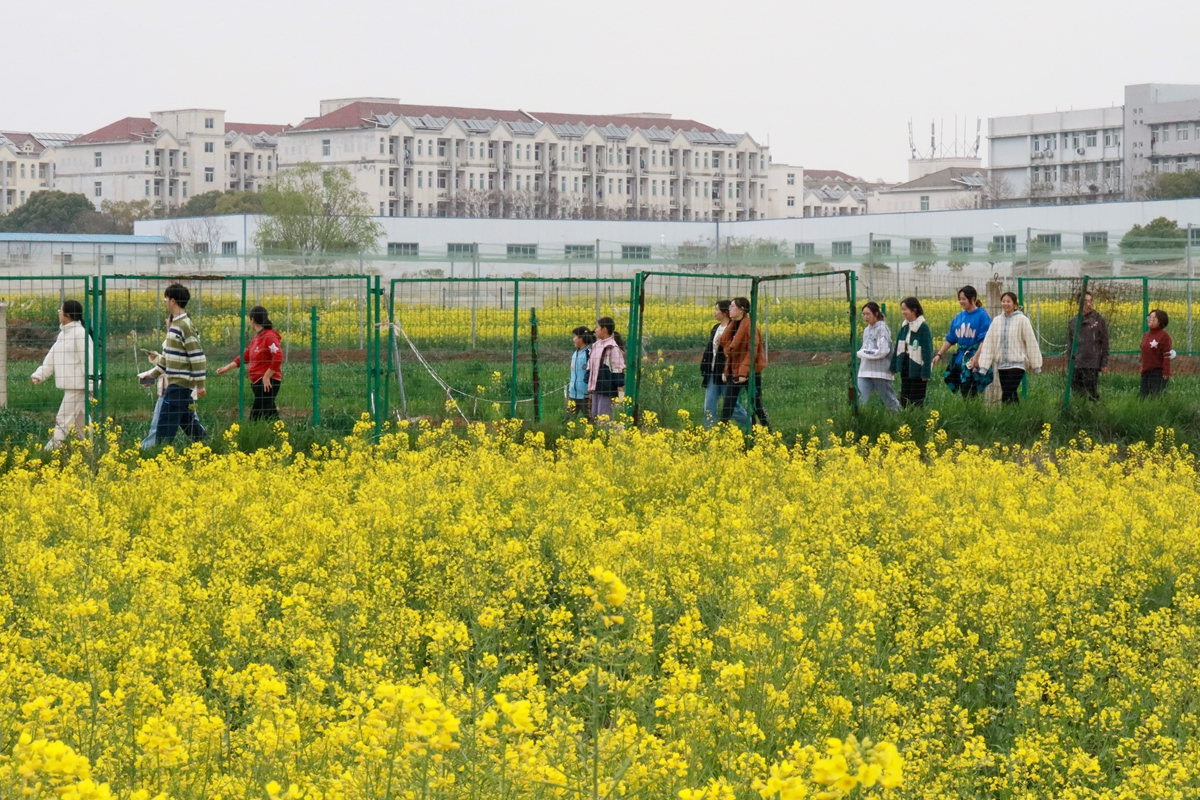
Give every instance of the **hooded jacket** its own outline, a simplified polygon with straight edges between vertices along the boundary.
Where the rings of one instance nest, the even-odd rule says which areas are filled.
[[[978,368],[985,371],[994,366],[998,369],[1023,368],[1038,371],[1042,368],[1043,361],[1036,335],[1028,318],[1018,309],[1008,315],[1002,313],[993,319],[983,342],[978,351]]]
[[[879,319],[864,330],[861,347],[857,354],[860,360],[859,378],[893,380],[893,374],[890,369],[893,348],[890,330],[884,319]]]

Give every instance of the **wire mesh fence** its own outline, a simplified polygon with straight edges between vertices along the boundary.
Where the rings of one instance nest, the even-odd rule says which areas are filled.
[[[613,317],[618,332],[629,330],[633,281],[620,279],[434,279],[393,279],[390,294],[391,339],[386,354],[386,402],[390,415],[405,418],[450,416],[469,421],[515,417],[532,421],[561,419],[566,411],[566,388],[574,345],[571,331],[578,326],[593,328],[600,317]]]

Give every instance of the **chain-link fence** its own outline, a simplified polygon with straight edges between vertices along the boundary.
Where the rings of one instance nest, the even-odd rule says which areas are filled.
[[[567,411],[566,392],[574,346],[572,330],[579,326],[594,328],[599,317],[613,317],[617,331],[629,335],[633,281],[621,279],[509,279],[468,277],[399,279],[391,281],[390,308],[391,334],[386,353],[386,402],[390,415],[403,418],[447,416],[472,421],[515,417],[535,422],[561,420]]]
[[[852,382],[853,356],[856,350],[856,277],[850,272],[772,276],[643,273],[639,282],[638,368],[635,396],[639,413],[651,412],[664,421],[683,408],[693,420],[707,424],[725,417],[748,426],[752,417],[786,432],[797,432],[816,419],[823,419],[846,407]],[[752,363],[746,376],[746,391],[730,387],[719,377],[705,381],[701,365],[707,351],[714,352],[723,316],[717,313],[718,301],[746,300],[754,338],[761,338],[761,353],[766,365],[754,362],[760,347],[747,350]]]

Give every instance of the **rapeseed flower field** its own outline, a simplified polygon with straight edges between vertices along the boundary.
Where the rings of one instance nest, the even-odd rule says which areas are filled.
[[[254,452],[214,452],[202,445],[145,459],[120,448],[116,432],[44,463],[22,449],[7,450],[0,475],[0,797],[126,799],[245,798],[681,798],[1176,798],[1197,794],[1200,586],[1192,512],[1200,502],[1194,456],[1166,433],[1123,454],[1080,435],[1068,446],[976,448],[951,442],[932,413],[926,430],[868,440],[814,436],[791,447],[763,431],[748,450],[736,430],[700,431],[683,416],[680,430],[573,427],[553,448],[517,424],[393,427],[372,444],[367,423],[346,439],[295,453],[282,426],[272,447]]]

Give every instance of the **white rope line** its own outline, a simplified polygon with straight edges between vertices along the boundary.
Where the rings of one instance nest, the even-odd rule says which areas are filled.
[[[474,400],[473,414],[477,410],[479,401],[497,403],[502,401],[495,398],[484,397],[459,390],[451,386],[436,373],[408,336],[399,323],[379,323],[379,327],[388,328],[402,335],[417,359],[446,394],[448,400],[454,404],[455,409],[466,422],[470,421],[462,411],[458,403],[451,395],[456,394],[464,398]],[[518,398],[516,403],[524,403],[533,402],[536,397]],[[570,384],[564,384],[559,390],[565,391]]]

